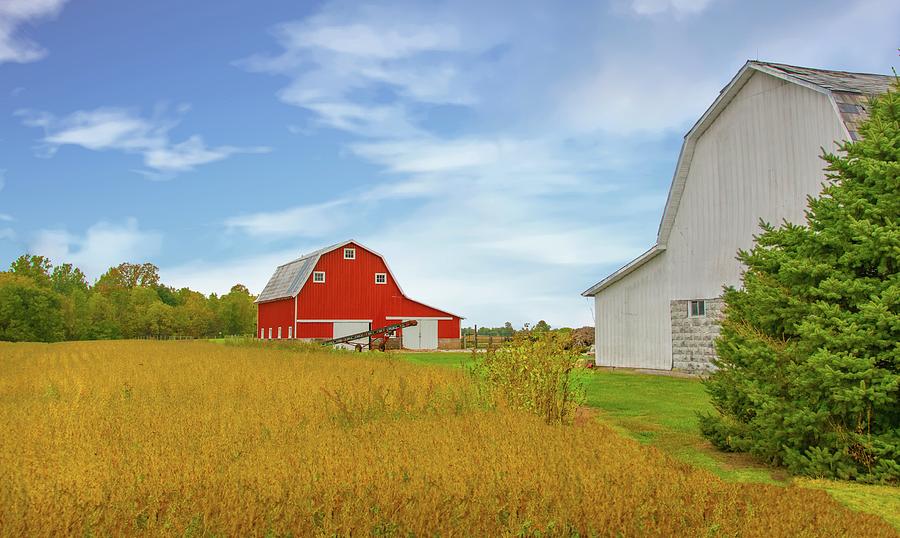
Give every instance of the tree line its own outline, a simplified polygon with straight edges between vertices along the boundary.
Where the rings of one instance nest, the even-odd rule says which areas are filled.
[[[256,319],[255,298],[244,285],[236,284],[226,295],[211,294],[207,296],[187,288],[176,289],[161,283],[157,266],[149,263],[124,263],[111,268],[91,285],[80,269],[68,263],[53,266],[48,258],[37,255],[25,254],[13,261],[8,271],[0,272],[0,341],[56,341],[181,336],[201,338],[225,335],[247,335],[255,333]]]

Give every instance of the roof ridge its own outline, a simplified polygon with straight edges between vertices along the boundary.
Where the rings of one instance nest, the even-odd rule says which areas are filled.
[[[866,72],[829,69],[815,67],[811,67],[775,62],[760,60],[748,60],[748,62],[757,64],[808,70],[826,73],[838,73],[854,75],[861,75],[893,78],[894,74],[890,74]]]

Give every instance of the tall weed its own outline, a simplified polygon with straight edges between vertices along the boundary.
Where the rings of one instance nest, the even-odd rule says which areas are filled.
[[[483,385],[483,390],[497,402],[512,408],[522,409],[542,417],[547,424],[571,423],[578,407],[584,403],[585,397],[584,389],[575,377],[575,371],[583,360],[572,348],[570,335],[546,332],[522,331],[498,349],[474,354],[474,365],[471,370],[474,378]]]

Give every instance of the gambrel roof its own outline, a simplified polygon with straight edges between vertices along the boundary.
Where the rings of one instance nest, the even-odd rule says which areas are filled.
[[[404,299],[460,319],[466,319],[461,316],[429,305],[408,297],[393,274],[384,256],[362,245],[353,238],[309,253],[278,267],[255,302],[260,303],[296,297],[311,276],[316,266],[323,255],[351,244],[365,250],[381,259],[390,278]]]
[[[363,248],[358,242],[350,239],[309,253],[278,267],[255,302],[259,303],[293,297],[297,295],[311,275],[322,255],[350,244],[354,244]],[[369,249],[364,249],[378,256],[384,261],[383,256]],[[400,289],[400,287],[392,273],[391,278]],[[390,273],[390,269],[385,261],[388,273]]]
[[[817,69],[751,60],[746,63],[720,93],[714,102],[688,132],[684,138],[658,231],[656,244],[643,254],[582,293],[583,297],[592,296],[621,279],[665,250],[680,203],[697,141],[753,75],[758,71],[780,79],[809,88],[827,96],[843,123],[846,140],[858,140],[858,125],[867,118],[867,102],[870,97],[886,92],[897,79],[893,76]]]

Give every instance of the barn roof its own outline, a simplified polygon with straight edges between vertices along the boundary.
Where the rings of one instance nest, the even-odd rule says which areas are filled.
[[[292,297],[298,293],[312,273],[314,268],[323,254],[342,247],[347,244],[354,243],[354,240],[347,240],[309,253],[278,267],[256,300],[257,303]]]
[[[363,246],[352,238],[306,254],[292,261],[278,267],[273,275],[258,297],[255,302],[259,303],[293,297],[297,295],[309,278],[322,255],[350,244],[356,245],[381,258],[391,278],[402,294],[406,296],[383,256],[377,252]]]
[[[871,96],[886,92],[896,80],[895,76],[819,69],[752,60],[747,62],[720,93],[714,102],[687,133],[678,159],[658,232],[656,244],[643,254],[582,293],[583,296],[593,296],[622,278],[665,250],[681,199],[697,140],[715,120],[755,72],[762,72],[783,80],[809,88],[827,95],[843,123],[847,140],[858,140],[858,125],[868,117],[866,103]]]

